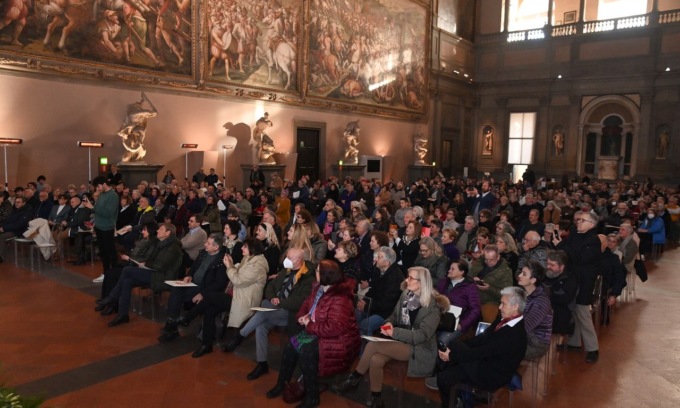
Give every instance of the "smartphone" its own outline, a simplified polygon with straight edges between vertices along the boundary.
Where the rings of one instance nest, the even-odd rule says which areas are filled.
[[[444,352],[447,350],[447,347],[445,343],[441,341],[437,341],[439,342],[437,343],[439,351]]]
[[[485,285],[485,282],[483,280],[478,280],[474,282],[479,286],[481,286]]]

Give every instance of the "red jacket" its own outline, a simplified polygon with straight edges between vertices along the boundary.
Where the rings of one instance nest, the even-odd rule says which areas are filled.
[[[310,321],[306,327],[306,331],[310,334],[317,336],[319,344],[319,378],[347,371],[359,352],[361,341],[358,326],[355,318],[353,301],[354,297],[353,290],[356,282],[350,278],[339,283],[331,286],[325,294],[319,299],[315,312],[315,322]],[[298,318],[308,313],[311,308],[319,286],[317,281],[313,286],[310,296],[304,302],[297,314]]]

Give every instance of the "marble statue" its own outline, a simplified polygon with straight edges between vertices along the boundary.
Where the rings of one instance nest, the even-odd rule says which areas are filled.
[[[273,140],[267,135],[265,131],[268,127],[273,127],[273,122],[269,119],[269,115],[266,111],[263,117],[258,119],[253,130],[253,139],[251,142],[255,155],[256,163],[267,165],[273,165],[277,163],[272,155],[276,152]]]
[[[158,112],[144,92],[142,92],[140,101],[128,105],[125,119],[123,125],[117,133],[122,139],[123,146],[126,151],[123,156],[122,162],[127,163],[140,163],[146,154],[143,142],[144,142],[147,125],[147,119],[156,117]]]
[[[426,137],[425,138],[420,130],[414,136],[413,140],[414,144],[415,160],[414,165],[420,165],[418,166],[426,165],[425,159],[428,151],[427,147],[428,141]]]
[[[345,144],[344,164],[349,165],[358,165],[358,158],[359,150],[358,151],[359,140],[358,139],[360,132],[359,120],[348,123],[344,131],[343,136]]]
[[[667,159],[667,154],[670,137],[667,128],[664,128],[659,135],[657,145],[657,153],[656,157],[659,159]]]
[[[555,156],[562,156],[564,152],[564,142],[565,137],[563,128],[560,126],[554,127],[552,139],[554,146]]]

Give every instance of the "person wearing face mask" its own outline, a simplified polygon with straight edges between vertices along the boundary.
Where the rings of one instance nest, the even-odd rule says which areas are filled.
[[[646,217],[640,224],[638,228],[638,233],[641,239],[640,246],[640,252],[643,254],[648,254],[652,252],[652,246],[663,246],[665,243],[665,226],[662,218],[658,216],[658,211],[653,206],[647,209]]]
[[[253,380],[269,372],[267,360],[268,352],[268,334],[270,329],[274,327],[285,327],[289,336],[296,334],[296,314],[304,301],[310,294],[315,277],[313,266],[310,261],[304,261],[304,252],[297,248],[289,249],[283,262],[283,267],[269,285],[265,287],[264,298],[259,306],[275,311],[258,311],[234,337],[231,341],[221,347],[222,351],[229,352],[234,350],[254,331],[256,335],[256,354],[257,364],[254,370],[247,375],[247,380]]]

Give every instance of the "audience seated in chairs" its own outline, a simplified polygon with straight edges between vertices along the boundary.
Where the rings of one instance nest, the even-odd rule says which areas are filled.
[[[256,332],[256,358],[257,364],[254,370],[248,374],[247,379],[253,380],[268,372],[268,334],[270,329],[274,327],[285,327],[288,336],[294,335],[297,330],[296,315],[302,304],[311,292],[312,285],[315,279],[315,274],[311,263],[304,260],[304,252],[300,249],[292,248],[288,250],[286,258],[283,262],[283,267],[276,276],[265,288],[264,299],[260,306],[264,308],[277,309],[273,311],[258,311],[234,337],[231,341],[222,347],[222,351],[229,352],[235,350],[242,341],[254,331]]]
[[[158,243],[145,262],[135,266],[128,266],[123,269],[120,279],[107,298],[96,301],[100,305],[110,305],[118,304],[118,314],[108,325],[112,327],[130,322],[128,313],[130,304],[132,287],[149,285],[154,292],[166,289],[165,280],[175,280],[181,265],[182,255],[179,241],[175,236],[176,228],[172,225],[167,223],[159,226],[157,233]]]
[[[340,394],[357,387],[364,375],[370,373],[371,408],[381,408],[385,406],[382,397],[383,371],[385,364],[392,360],[408,362],[407,375],[411,377],[426,377],[432,374],[436,358],[436,330],[440,321],[440,314],[449,310],[449,299],[434,292],[430,271],[422,267],[413,267],[408,270],[403,292],[392,313],[383,323],[381,334],[398,341],[385,343],[369,341],[357,366],[354,371],[332,386]]]
[[[190,267],[196,259],[200,251],[204,248],[204,244],[207,239],[207,233],[201,226],[201,217],[198,215],[193,215],[189,217],[187,234],[180,240],[183,256],[183,267],[186,268]]]
[[[78,196],[70,197],[70,209],[67,221],[62,221],[62,226],[56,240],[61,248],[66,248],[69,239],[74,238],[74,244],[75,258],[74,265],[83,265],[86,263],[85,242],[85,234],[78,231],[85,231],[89,229],[86,224],[91,220],[92,211],[88,208],[82,206],[81,200]]]
[[[448,408],[450,403],[452,386],[463,383],[488,391],[493,391],[509,383],[524,357],[527,346],[527,335],[522,315],[526,304],[526,292],[520,287],[508,287],[501,290],[500,315],[481,335],[462,341],[457,339],[444,351],[439,351],[439,357],[444,363],[442,369],[437,375],[437,382],[443,408]]]
[[[163,330],[164,334],[157,339],[162,343],[171,341],[179,337],[178,324],[182,306],[185,302],[199,303],[212,294],[223,294],[227,284],[226,268],[223,262],[224,252],[222,244],[222,236],[218,234],[212,234],[204,243],[204,250],[200,251],[191,268],[181,280],[185,285],[192,283],[197,286],[177,286],[171,288],[167,311],[168,318]]]
[[[346,279],[337,264],[330,260],[321,260],[316,273],[317,283],[314,283],[310,296],[304,302],[297,314],[297,322],[305,328],[291,339],[283,351],[281,368],[275,387],[266,393],[267,398],[275,398],[282,394],[286,385],[290,380],[299,361],[304,380],[305,398],[298,408],[312,408],[320,405],[319,378],[343,372],[349,368],[359,351],[361,341],[357,324],[353,312],[354,289],[356,282],[352,279]]]
[[[137,211],[133,219],[131,224],[124,227],[118,230],[118,241],[128,252],[133,248],[135,243],[140,238],[142,227],[144,224],[155,220],[155,213],[153,207],[149,204],[149,200],[145,197],[141,197],[139,200]]]
[[[388,318],[392,312],[401,295],[401,286],[404,276],[400,268],[396,264],[396,254],[390,247],[381,247],[378,253],[375,266],[372,273],[367,281],[369,289],[365,296],[368,299],[362,299],[357,303],[356,312],[356,319],[359,325],[362,335],[372,335],[383,323]]]
[[[2,263],[6,246],[5,241],[12,238],[19,237],[28,229],[28,224],[31,219],[32,208],[26,205],[25,197],[16,197],[13,210],[0,227],[0,263]]]

